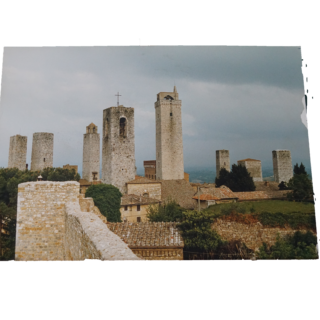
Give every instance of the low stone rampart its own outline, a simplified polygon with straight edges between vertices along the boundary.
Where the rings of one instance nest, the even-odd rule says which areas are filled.
[[[79,194],[80,184],[74,181],[62,182],[41,181],[37,182],[30,182],[19,184],[18,189],[18,204],[17,217],[16,240],[15,260],[31,261],[38,260],[82,260],[86,259],[119,260],[129,259],[132,260],[139,259],[119,237],[111,232],[100,216],[102,216],[94,205],[93,200],[89,198],[80,200]],[[82,206],[85,211],[81,211],[80,202]]]
[[[231,241],[232,240],[239,240],[244,243],[245,243],[248,248],[257,251],[264,241],[268,246],[274,245],[277,240],[278,235],[281,237],[294,234],[297,230],[292,229],[288,227],[281,228],[279,227],[270,227],[264,226],[259,222],[247,224],[233,221],[226,221],[222,219],[218,219],[211,227],[221,236],[223,240]],[[306,232],[308,229],[300,229],[301,232]]]

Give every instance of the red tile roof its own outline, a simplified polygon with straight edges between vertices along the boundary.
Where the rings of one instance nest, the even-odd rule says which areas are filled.
[[[229,188],[225,186],[222,186],[219,188],[210,187],[206,188],[200,188],[200,192],[203,194],[208,194],[216,198],[215,200],[228,199],[236,199],[237,197]],[[196,196],[197,194],[193,195]]]
[[[209,194],[200,194],[200,199],[201,201],[210,200],[218,200],[220,199]],[[193,197],[193,199],[198,200],[199,198],[199,196],[197,195]]]
[[[161,182],[157,180],[153,180],[143,177],[139,178],[138,178],[134,180],[132,180],[126,183],[129,184],[140,184],[155,183],[161,183]]]

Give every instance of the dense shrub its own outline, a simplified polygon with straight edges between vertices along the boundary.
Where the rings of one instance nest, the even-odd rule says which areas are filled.
[[[288,189],[293,191],[287,193],[287,198],[292,201],[300,201],[313,200],[313,189],[312,182],[309,178],[307,174],[295,174],[294,177],[289,180],[288,185]]]
[[[159,205],[151,205],[147,210],[147,218],[152,222],[175,222],[180,221],[182,220],[182,216],[183,208],[174,200],[169,199],[169,200]]]
[[[259,248],[259,252],[257,254],[258,259],[318,259],[318,254],[316,249],[317,239],[310,231],[303,233],[297,230],[292,236],[288,236],[283,238],[278,237],[277,242],[272,246],[268,247],[266,243],[265,243]]]
[[[118,188],[114,187],[113,185],[103,184],[96,185],[91,185],[87,190],[84,197],[89,197],[93,198],[94,203],[99,209],[101,213],[106,217],[109,222],[121,222],[121,212],[120,214],[121,199],[122,195]]]

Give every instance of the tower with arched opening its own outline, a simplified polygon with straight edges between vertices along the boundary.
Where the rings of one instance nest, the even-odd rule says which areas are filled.
[[[134,123],[134,108],[128,108],[121,105],[117,107],[111,107],[103,110],[103,131],[102,154],[102,182],[116,186],[122,193],[126,193],[126,184],[127,182],[135,179],[135,146]]]

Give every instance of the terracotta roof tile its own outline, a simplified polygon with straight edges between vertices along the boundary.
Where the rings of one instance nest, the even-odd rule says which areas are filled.
[[[250,158],[246,158],[248,159],[238,160],[238,162],[249,161],[257,161],[261,162],[261,160],[252,159]]]
[[[139,178],[138,178],[134,180],[132,180],[126,183],[129,184],[139,184],[154,183],[162,183],[158,180],[153,180],[143,177]]]
[[[109,223],[108,221],[107,225],[109,229],[121,238],[124,242],[128,244],[129,248],[136,248],[161,247],[165,248],[172,247],[177,247],[184,248],[184,243],[182,237],[176,226],[178,224],[174,222],[148,222],[132,223],[128,222],[122,223]]]
[[[237,197],[229,188],[225,186],[222,186],[219,188],[210,187],[206,188],[200,188],[200,192],[203,194],[208,194],[214,197],[218,200],[223,199],[236,199]],[[196,195],[197,194],[193,195],[196,196]]]
[[[209,194],[200,194],[200,200],[204,201],[205,200],[218,200],[220,199]],[[198,200],[199,198],[199,196],[197,195],[193,197],[193,199]]]
[[[285,190],[287,191],[273,191],[269,192],[265,191],[261,191],[243,192],[234,192],[234,193],[239,199],[239,201],[241,201],[248,200],[246,201],[253,200],[266,200],[275,199],[280,198],[278,199],[284,198],[286,197],[286,193],[289,191]]]

